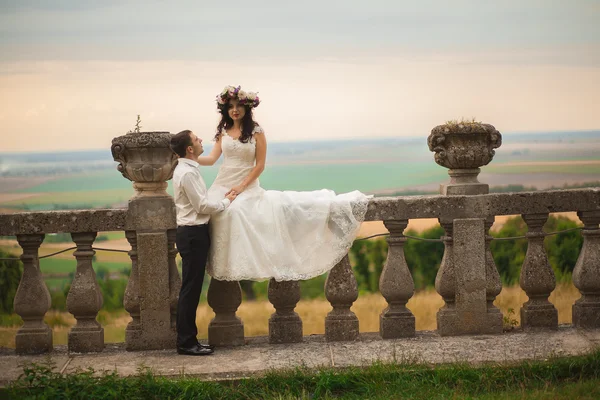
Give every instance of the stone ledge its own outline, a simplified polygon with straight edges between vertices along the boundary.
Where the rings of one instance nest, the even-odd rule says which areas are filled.
[[[443,196],[439,195],[425,196],[383,197],[371,199],[365,219],[369,221],[432,218],[485,218],[490,216],[575,211],[589,211],[600,210],[600,188],[579,189],[491,194],[477,195],[461,195]]]
[[[56,346],[54,351],[48,355],[26,356],[16,356],[13,349],[0,348],[0,385],[5,385],[22,374],[22,366],[32,362],[39,363],[54,362],[56,372],[71,373],[91,367],[98,371],[117,371],[120,376],[135,375],[140,367],[150,367],[156,374],[169,377],[191,376],[206,380],[238,379],[253,376],[259,376],[269,371],[302,367],[331,367],[366,366],[378,361],[388,363],[417,363],[438,364],[465,362],[475,365],[486,363],[508,364],[527,360],[546,359],[553,356],[572,356],[586,354],[598,348],[600,344],[600,330],[584,331],[565,324],[556,331],[523,332],[519,331],[495,335],[470,335],[451,337],[442,337],[431,331],[418,331],[415,337],[389,340],[382,340],[377,333],[362,333],[357,341],[327,343],[323,335],[305,336],[303,343],[269,345],[267,337],[246,338],[246,346],[223,348],[217,348],[214,355],[206,357],[179,356],[172,350],[130,352],[124,351],[124,344],[107,344],[102,353],[84,354],[68,354],[66,346]]]
[[[29,212],[10,214],[0,214],[0,236],[16,235],[21,234],[42,234],[64,232],[70,233],[75,232],[84,232],[121,231],[126,229],[126,219],[127,209],[94,209],[88,210],[49,211],[39,212]]]
[[[589,211],[600,210],[600,188],[562,190],[476,195],[379,197],[370,200],[365,220],[372,221],[430,218],[485,218],[490,216],[575,211]],[[88,210],[32,212],[9,214],[0,214],[0,236],[23,234],[69,232],[93,232],[123,230],[127,229],[126,215],[128,209],[96,209]]]

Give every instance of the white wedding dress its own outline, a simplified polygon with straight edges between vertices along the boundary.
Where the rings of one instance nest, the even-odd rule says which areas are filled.
[[[238,196],[225,211],[212,215],[210,221],[211,245],[207,272],[215,279],[228,281],[277,279],[277,281],[304,280],[323,274],[335,266],[348,252],[366,213],[369,197],[358,191],[337,195],[331,190],[321,190],[306,192],[264,190],[256,179]],[[208,193],[209,198],[213,200],[223,199],[226,192],[243,181],[255,165],[256,144],[253,136],[246,144],[223,133],[221,142],[224,161]],[[255,133],[262,134],[261,127],[256,127]]]

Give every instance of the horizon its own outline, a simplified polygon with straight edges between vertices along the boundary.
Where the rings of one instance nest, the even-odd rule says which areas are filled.
[[[296,143],[326,143],[328,142],[333,143],[342,141],[353,142],[378,141],[390,140],[405,141],[420,139],[424,140],[426,145],[427,136],[395,136],[389,137],[383,136],[340,138],[311,138],[303,140],[290,140],[270,141],[269,143],[277,144]],[[7,155],[13,156],[18,155],[47,154],[73,153],[86,152],[93,152],[106,151],[110,152],[110,147],[106,148],[80,148],[68,149],[46,150],[38,150],[26,152],[24,151],[1,151],[0,156]],[[600,128],[596,129],[574,130],[540,131],[526,131],[500,132],[503,136],[529,135],[533,136],[547,134],[553,135],[566,134],[600,134]],[[202,138],[205,146],[212,146],[212,138],[207,141]]]

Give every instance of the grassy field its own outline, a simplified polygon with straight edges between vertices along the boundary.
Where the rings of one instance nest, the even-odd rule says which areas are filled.
[[[134,192],[132,188],[125,188],[123,189],[89,190],[83,190],[52,192],[41,192],[33,196],[21,199],[8,201],[2,203],[3,206],[14,207],[25,207],[33,211],[47,209],[82,208],[97,208],[110,207],[115,204],[126,204],[129,199],[133,196]]]
[[[509,165],[497,165],[491,164],[481,169],[486,172],[506,174],[540,173],[584,174],[600,176],[600,161],[596,164],[587,164],[582,165],[578,164],[564,164],[560,163],[552,164],[552,163],[536,165],[537,164]]]
[[[415,316],[417,330],[436,330],[436,312],[443,304],[443,300],[434,290],[418,291],[409,301],[407,306]],[[259,336],[268,335],[268,319],[275,310],[268,301],[244,301],[236,314],[243,320],[245,336]],[[295,310],[303,319],[303,335],[323,334],[325,317],[331,309],[329,302],[322,297],[311,300],[301,300]],[[385,299],[379,294],[366,294],[360,296],[351,309],[359,317],[360,332],[375,332],[379,330],[379,315],[386,306]],[[528,300],[526,294],[517,286],[504,288],[494,303],[515,327],[520,324],[519,310],[522,304]],[[580,296],[579,291],[570,283],[564,283],[559,285],[551,295],[550,300],[558,310],[559,323],[572,323],[572,305]],[[125,327],[131,318],[125,311],[110,313],[102,311],[99,319],[104,325],[106,342],[124,342]],[[75,320],[71,314],[52,311],[47,314],[46,319],[53,326],[54,344],[66,344],[69,327],[75,324]],[[208,324],[215,314],[205,301],[197,309],[197,325],[199,329],[199,337],[206,338],[208,333]],[[14,336],[18,328],[17,326],[0,326],[0,347],[14,347]],[[19,321],[17,316],[14,323]]]

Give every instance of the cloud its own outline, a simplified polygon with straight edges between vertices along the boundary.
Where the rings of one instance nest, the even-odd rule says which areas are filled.
[[[222,3],[185,1],[167,4],[162,1],[99,2],[101,7],[90,1],[80,2],[33,2],[0,11],[0,48],[3,60],[34,59],[189,60],[242,60],[273,56],[291,58],[346,57],[350,54],[367,55],[401,54],[407,52],[485,51],[560,46],[600,46],[600,10],[587,0],[564,2],[549,0],[482,2],[477,0],[435,1],[431,0],[411,1],[374,0],[366,2],[304,0],[299,2],[257,0]]]

